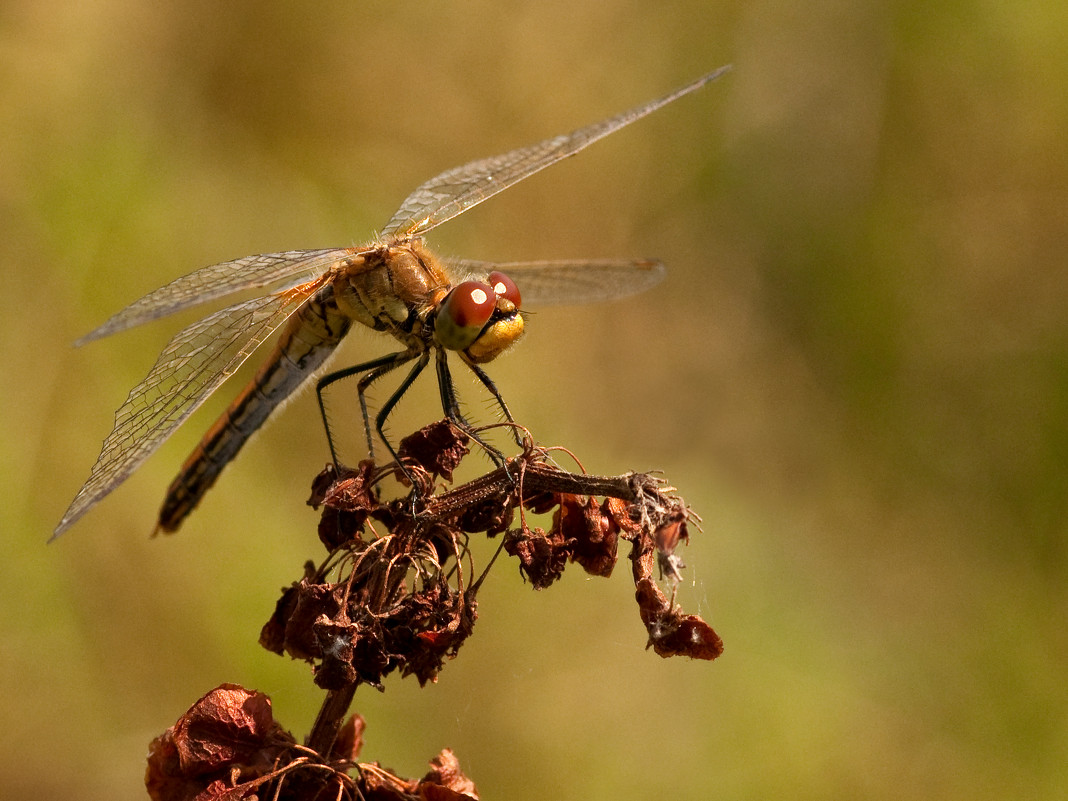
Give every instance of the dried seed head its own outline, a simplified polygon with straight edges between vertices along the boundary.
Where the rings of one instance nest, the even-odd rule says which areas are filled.
[[[502,549],[518,559],[521,573],[537,590],[557,582],[569,562],[578,562],[590,575],[610,576],[617,560],[619,538],[629,540],[640,614],[649,634],[649,643],[660,655],[684,654],[704,659],[717,657],[722,646],[708,624],[677,611],[652,578],[654,564],[674,584],[681,579],[682,562],[673,553],[678,544],[688,540],[689,510],[662,481],[642,473],[608,478],[569,473],[549,463],[546,451],[531,446],[505,465],[466,484],[422,496],[417,504],[407,497],[383,503],[378,487],[384,477],[399,473],[396,464],[379,468],[367,460],[355,470],[327,468],[314,482],[310,503],[322,509],[318,533],[330,552],[325,562],[285,591],[260,637],[266,649],[313,662],[316,683],[331,691],[362,683],[378,686],[394,670],[430,682],[471,633],[477,616],[475,596],[482,579],[465,586],[469,533],[505,533]],[[418,493],[427,492],[433,475],[449,480],[467,451],[468,436],[444,420],[403,439],[400,453],[409,475],[417,476]],[[553,515],[548,529],[527,525],[527,512]]]

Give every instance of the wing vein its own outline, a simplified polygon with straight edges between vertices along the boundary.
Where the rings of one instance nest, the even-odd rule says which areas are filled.
[[[104,323],[75,342],[79,346],[111,334],[244,290],[266,286],[290,278],[292,284],[319,277],[338,261],[357,252],[351,248],[330,248],[315,250],[298,250],[256,255],[204,267],[180,277],[139,299],[115,314]]]
[[[105,441],[89,478],[72,502],[53,534],[53,539],[67,529],[90,508],[122,483],[276,330],[299,308],[306,294],[280,292],[232,305],[189,326],[177,334],[164,349],[146,378],[133,388],[126,400],[116,413],[114,428]]]
[[[573,155],[615,131],[700,88],[724,74],[731,67],[725,66],[703,76],[669,94],[588,126],[500,155],[477,160],[446,171],[422,184],[407,198],[383,229],[382,235],[403,238],[419,236],[533,174],[565,158]]]

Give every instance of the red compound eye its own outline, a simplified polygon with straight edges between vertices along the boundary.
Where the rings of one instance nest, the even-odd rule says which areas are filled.
[[[488,277],[488,281],[494,292],[497,296],[507,298],[518,309],[521,305],[521,295],[519,290],[515,283],[506,275],[498,271],[492,271]]]
[[[443,303],[442,311],[456,327],[463,329],[472,328],[479,330],[488,322],[495,308],[496,296],[489,285],[474,281],[467,281],[455,286]]]

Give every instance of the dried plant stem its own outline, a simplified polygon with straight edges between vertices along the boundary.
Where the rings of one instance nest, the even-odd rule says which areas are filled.
[[[352,684],[339,689],[328,691],[312,729],[306,740],[306,746],[319,754],[330,754],[340,728],[353,700],[357,685]]]
[[[541,463],[529,461],[522,468],[522,481],[526,493],[547,492],[611,496],[630,502],[637,500],[644,485],[655,484],[646,474],[631,473],[617,476],[602,476],[569,473]],[[452,490],[439,494],[433,498],[427,509],[430,514],[445,515],[456,512],[484,498],[498,494],[512,483],[510,476],[517,469],[513,465],[508,468],[499,468]]]

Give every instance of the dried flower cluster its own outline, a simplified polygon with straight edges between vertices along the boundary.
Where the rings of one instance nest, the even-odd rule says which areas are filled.
[[[501,538],[499,549],[518,559],[520,572],[537,590],[552,585],[570,562],[580,564],[589,574],[608,577],[616,564],[619,540],[628,541],[639,614],[657,654],[715,660],[723,646],[713,629],[697,616],[684,614],[672,599],[683,565],[675,553],[678,543],[688,541],[688,524],[695,516],[662,480],[640,473],[603,477],[564,471],[551,462],[551,451],[527,445],[521,454],[473,481],[450,488],[453,472],[467,453],[468,436],[446,420],[425,428],[401,442],[399,463],[378,467],[366,460],[355,470],[328,468],[315,479],[310,504],[322,509],[318,532],[329,554],[319,566],[306,565],[303,577],[285,590],[259,640],[266,649],[312,662],[316,684],[330,692],[304,747],[274,724],[267,697],[231,686],[215,689],[153,745],[148,784],[156,799],[254,798],[272,781],[272,798],[477,798],[473,785],[463,777],[450,753],[443,751],[435,770],[414,785],[373,766],[355,764],[363,724],[342,723],[358,684],[380,687],[385,676],[395,671],[431,682],[472,632],[477,615],[476,594],[486,573],[475,579],[469,539],[475,533]],[[405,498],[383,501],[382,481],[391,475],[413,487]],[[548,530],[528,525],[527,514],[553,514]],[[654,578],[654,569],[673,587],[670,598]]]

